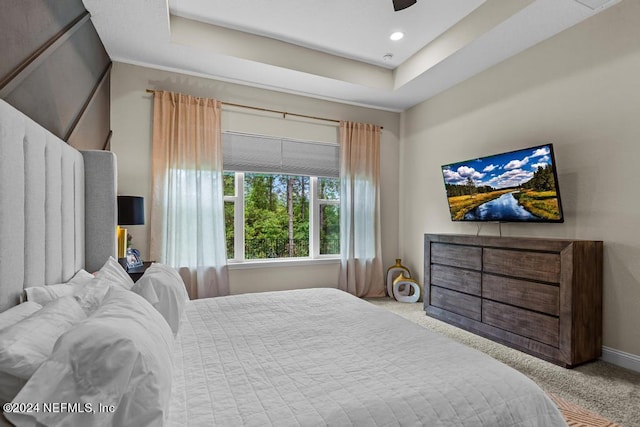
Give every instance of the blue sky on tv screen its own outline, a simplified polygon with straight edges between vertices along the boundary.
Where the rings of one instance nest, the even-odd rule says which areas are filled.
[[[445,183],[457,185],[466,183],[469,177],[473,180],[476,186],[488,185],[496,189],[512,187],[517,186],[530,180],[539,166],[544,167],[552,163],[550,144],[536,147],[465,161],[448,165],[442,167]]]

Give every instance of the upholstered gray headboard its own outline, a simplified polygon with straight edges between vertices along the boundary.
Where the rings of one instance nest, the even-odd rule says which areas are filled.
[[[49,132],[4,101],[0,100],[0,312],[16,304],[24,288],[66,282],[81,268],[93,271],[99,269],[109,256],[116,253],[115,227],[116,223],[116,161],[113,153],[102,151],[79,152]]]

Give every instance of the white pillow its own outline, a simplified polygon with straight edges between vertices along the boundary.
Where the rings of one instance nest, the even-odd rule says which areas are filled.
[[[44,425],[85,426],[162,426],[168,414],[173,366],[172,357],[173,337],[170,329],[162,317],[143,297],[112,286],[102,304],[92,316],[79,323],[60,337],[50,358],[43,363],[16,397],[12,403],[43,402],[80,402],[91,405],[96,413],[45,412],[20,414],[16,413],[5,414],[7,419],[17,425],[40,423]],[[97,412],[99,405],[115,405],[115,412]]]
[[[20,378],[14,376],[0,371],[0,403],[4,403],[11,402],[14,398],[24,386],[26,384],[27,380]]]
[[[24,302],[0,313],[0,330],[15,324],[31,315],[42,308],[42,305],[29,301]],[[13,399],[27,382],[25,379],[0,371],[0,403],[11,402]]]
[[[52,302],[23,320],[0,331],[0,371],[10,374],[19,378],[28,379],[40,365],[51,353],[57,339],[75,323],[87,317],[84,312],[74,298],[69,296],[60,298]]]
[[[160,312],[167,322],[175,335],[178,333],[180,321],[184,307],[189,298],[183,280],[175,269],[162,264],[153,263],[145,272],[143,276],[135,283],[131,290],[142,296],[148,301]]]
[[[68,283],[30,287],[24,289],[25,300],[35,302],[39,304],[44,305],[58,298],[74,294],[82,287],[91,282],[94,278],[94,276],[84,270],[79,270]]]
[[[83,269],[80,269],[68,283],[70,284],[81,285],[85,285],[87,284],[95,278],[96,277],[92,274]]]
[[[29,316],[43,307],[41,305],[34,302],[25,302],[0,313],[0,330],[1,330],[14,324]]]
[[[106,279],[101,278],[97,278],[91,282],[74,294],[74,297],[84,311],[87,316],[90,316],[100,305],[111,287],[117,287],[118,289],[122,289],[120,286]]]
[[[130,276],[124,269],[113,257],[109,257],[109,258],[100,270],[96,273],[96,277],[101,279],[105,279],[114,283],[118,285],[127,290],[130,290],[134,283]]]
[[[25,300],[35,302],[42,305],[45,305],[50,302],[61,297],[72,295],[76,289],[75,285],[64,283],[60,283],[62,284],[47,285],[25,288],[24,291]]]
[[[42,308],[42,306],[34,302],[27,301],[0,313],[0,330],[8,327],[21,321]],[[25,379],[19,378],[4,372],[0,371],[0,403],[10,402],[26,383]]]

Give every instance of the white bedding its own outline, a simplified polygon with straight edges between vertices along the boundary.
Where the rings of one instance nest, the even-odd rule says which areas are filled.
[[[536,384],[518,372],[484,354],[420,327],[394,314],[333,288],[241,295],[192,301],[186,306],[174,351],[174,372],[169,420],[169,426],[197,426],[208,425],[231,426],[317,426],[427,425],[432,426],[565,426],[565,422],[553,403]]]

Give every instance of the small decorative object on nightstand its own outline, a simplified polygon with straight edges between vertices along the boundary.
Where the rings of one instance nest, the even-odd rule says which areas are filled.
[[[409,269],[401,264],[401,259],[396,259],[396,264],[388,268],[386,278],[386,291],[389,297],[394,297],[393,286],[393,282],[395,278],[402,274],[409,279],[411,276]],[[399,291],[404,295],[409,295],[409,287],[404,287]]]
[[[141,266],[127,269],[127,272],[133,281],[133,282],[137,282],[142,276],[146,270],[146,269],[150,267],[153,262],[151,261],[144,261]]]
[[[399,302],[415,303],[420,299],[421,293],[421,288],[417,281],[413,279],[406,277],[401,273],[393,282],[393,295],[395,299]]]
[[[143,262],[139,250],[129,247],[126,252],[126,260],[127,270],[134,268],[138,268],[143,266]]]

